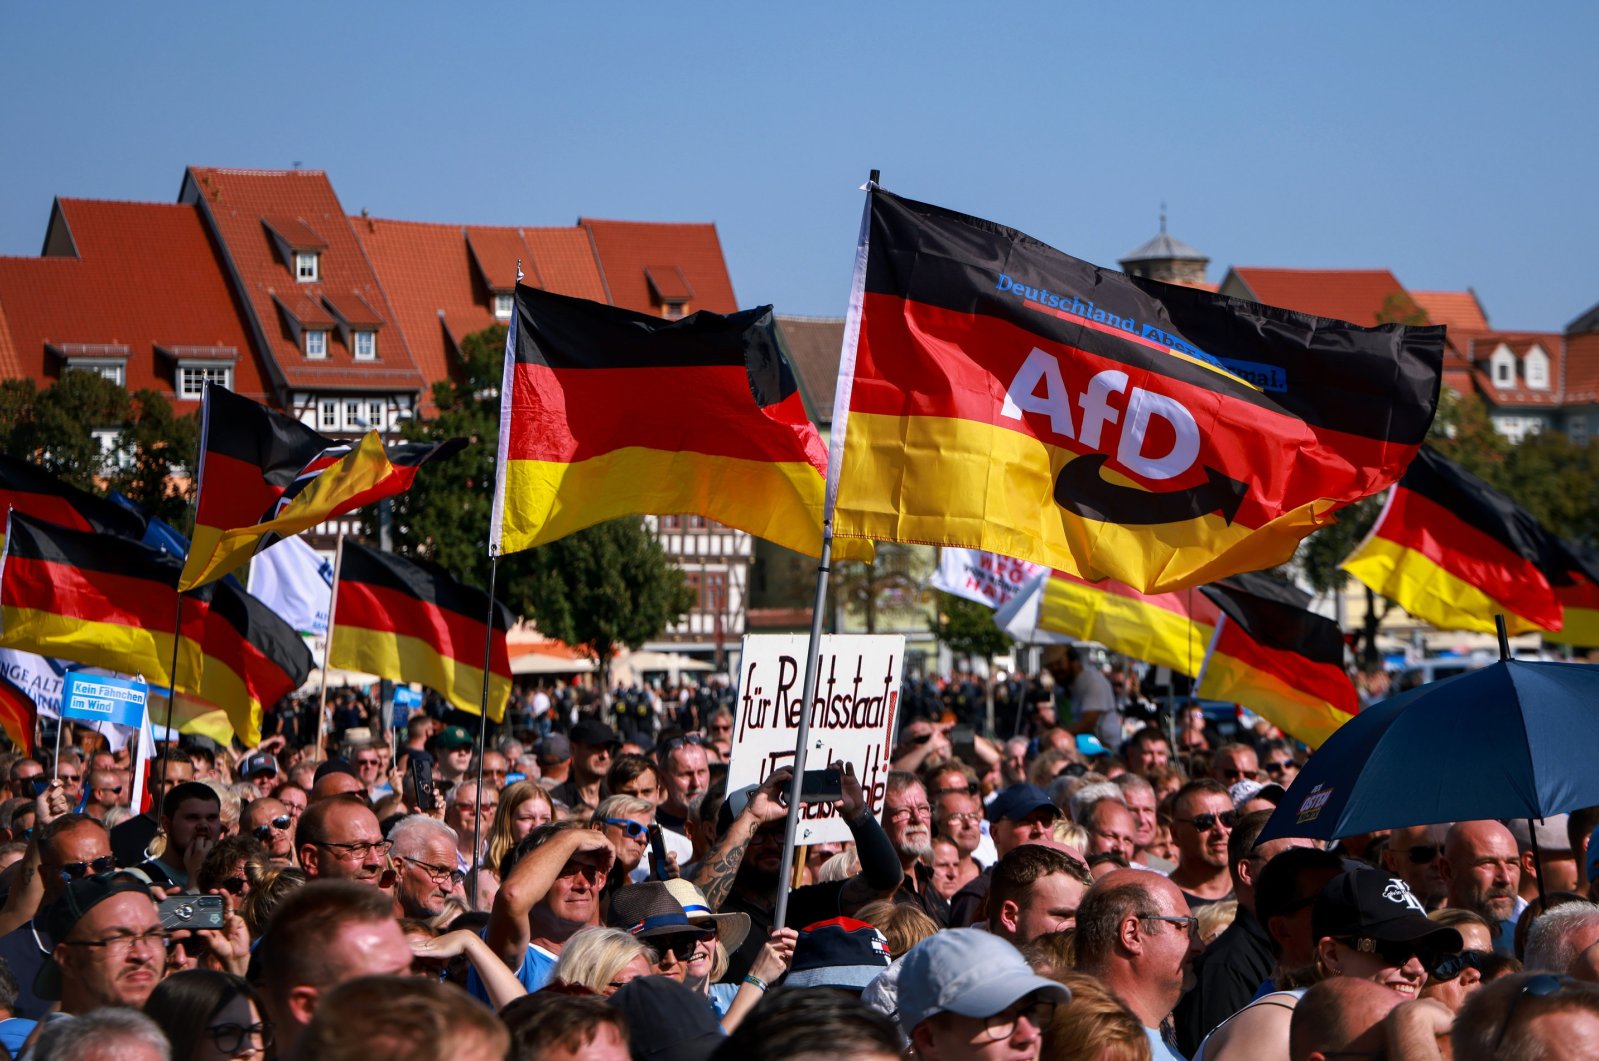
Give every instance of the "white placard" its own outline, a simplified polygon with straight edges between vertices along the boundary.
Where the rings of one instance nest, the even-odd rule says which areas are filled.
[[[1002,607],[1016,597],[1036,575],[1049,572],[1047,566],[973,549],[945,547],[941,551],[939,567],[929,581],[934,588],[995,608]]]
[[[905,639],[895,635],[825,635],[820,643],[816,692],[811,715],[806,768],[819,770],[838,759],[852,764],[874,815],[881,814],[900,695]],[[727,791],[762,782],[775,770],[794,762],[809,635],[751,635],[743,638]],[[851,841],[851,834],[831,804],[808,804],[803,807],[797,844]]]

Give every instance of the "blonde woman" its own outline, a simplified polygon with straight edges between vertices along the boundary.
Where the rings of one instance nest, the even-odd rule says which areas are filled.
[[[508,786],[501,794],[499,805],[489,831],[486,866],[497,872],[505,856],[535,828],[554,820],[553,804],[547,792],[534,781],[524,780]]]
[[[551,973],[551,981],[584,986],[608,998],[632,979],[653,974],[657,956],[650,947],[624,930],[612,928],[597,927],[579,931],[566,943]]]

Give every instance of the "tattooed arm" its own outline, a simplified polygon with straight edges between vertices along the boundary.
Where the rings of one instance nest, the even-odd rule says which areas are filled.
[[[792,777],[792,770],[785,767],[773,772],[752,795],[745,807],[728,829],[696,874],[693,882],[706,897],[707,905],[714,911],[719,910],[730,893],[746,850],[757,832],[768,823],[784,821],[787,812],[778,799],[779,791],[786,790]]]

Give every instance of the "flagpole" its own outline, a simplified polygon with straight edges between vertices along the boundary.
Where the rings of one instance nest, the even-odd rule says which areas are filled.
[[[853,273],[849,311],[841,349],[840,382],[837,391],[822,524],[823,531],[809,643],[804,676],[792,776],[789,787],[787,812],[773,924],[778,928],[784,927],[793,872],[812,706],[818,679],[818,660],[827,595],[833,537],[833,523],[847,414],[841,421],[838,409],[848,410],[864,292],[866,258],[873,190],[878,184],[881,174],[875,169],[870,172]]]
[[[167,767],[170,757],[170,747],[177,742],[172,740],[172,727],[177,686],[177,669],[179,661],[182,636],[181,626],[185,593],[180,591],[177,595],[177,604],[173,638],[174,642],[172,661],[168,674],[167,707],[164,727],[165,735],[162,745],[160,781],[164,792],[167,781]]]
[[[321,761],[325,752],[326,718],[326,702],[330,653],[335,623],[337,595],[339,584],[345,533],[342,521],[337,537],[334,566],[329,605],[327,633],[324,643],[317,721],[316,760]]]
[[[484,759],[487,751],[486,743],[494,631],[496,615],[495,600],[498,554],[496,550],[491,553],[490,577],[488,585],[488,606],[478,740],[478,760],[476,778],[476,805],[481,807],[483,800]],[[475,909],[478,901],[478,862],[481,856],[481,813],[473,811],[473,855],[469,869],[471,876],[469,896],[471,904]]]

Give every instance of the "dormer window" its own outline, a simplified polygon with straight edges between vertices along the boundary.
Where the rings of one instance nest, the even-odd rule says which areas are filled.
[[[1523,359],[1523,369],[1527,387],[1535,389],[1548,389],[1550,385],[1549,374],[1549,358],[1539,345],[1534,344]]]
[[[493,315],[498,320],[508,320],[512,317],[514,297],[510,294],[495,294],[493,304]]]
[[[1494,351],[1490,359],[1492,381],[1496,387],[1513,387],[1515,383],[1516,357],[1505,344],[1501,343]]]
[[[663,304],[662,315],[667,319],[675,320],[680,319],[686,315],[686,302],[668,301]]]
[[[311,283],[319,281],[319,254],[305,251],[299,251],[294,254],[295,277],[298,283]]]
[[[320,329],[308,329],[303,332],[304,352],[307,359],[325,359],[328,355],[327,349],[328,331]]]
[[[371,361],[376,360],[376,332],[368,330],[358,330],[353,332],[353,355],[355,360],[362,361]]]

